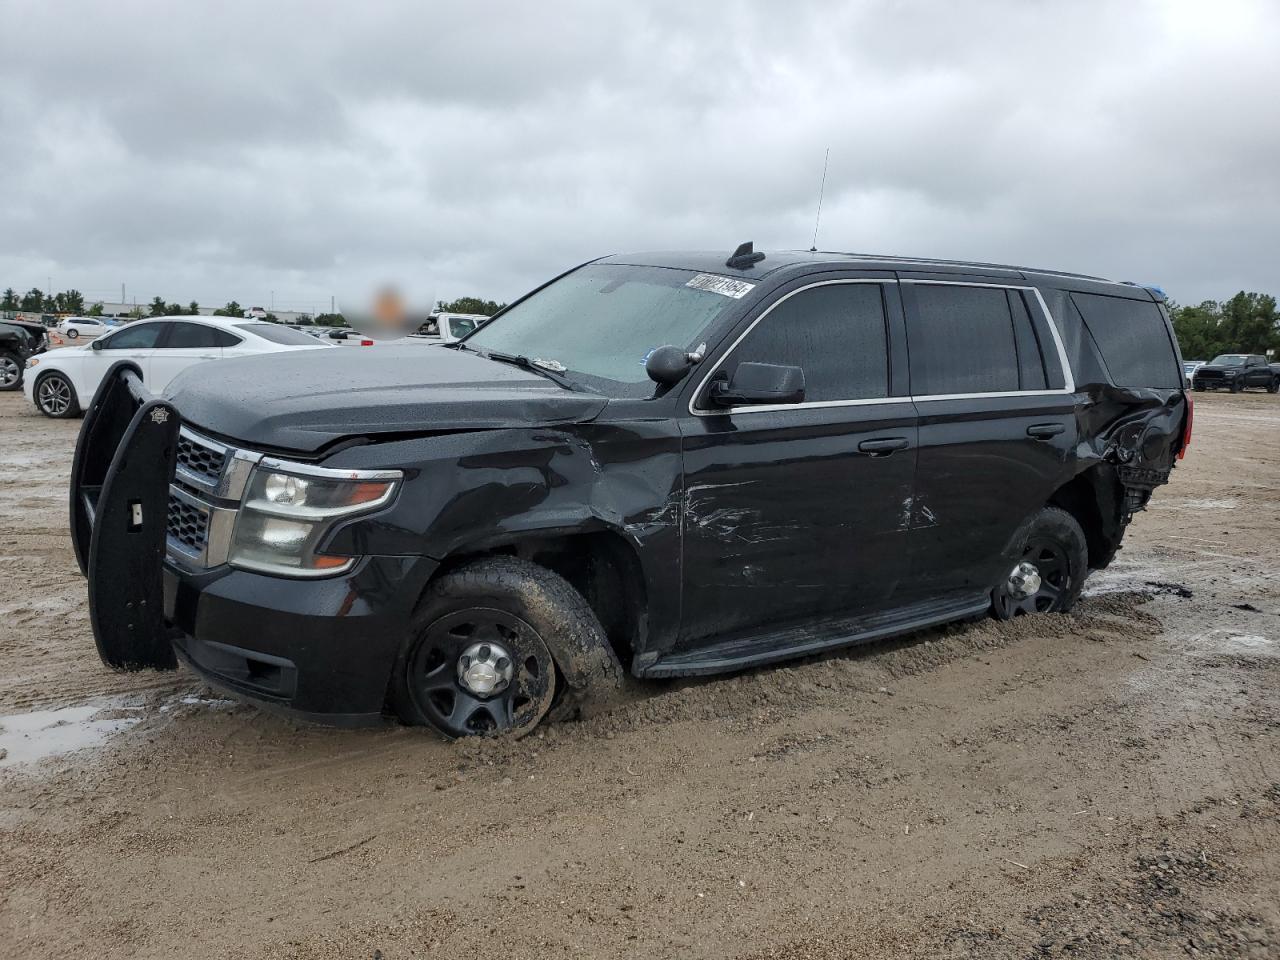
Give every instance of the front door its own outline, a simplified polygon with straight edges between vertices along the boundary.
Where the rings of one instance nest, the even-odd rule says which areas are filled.
[[[889,605],[906,570],[907,511],[911,499],[916,457],[916,417],[894,358],[901,359],[900,299],[890,278],[838,277],[800,282],[782,290],[702,379],[682,426],[685,479],[681,648],[697,647],[715,637],[749,633],[763,627],[848,611],[872,611]],[[792,405],[718,408],[708,400],[708,382],[729,376],[745,361],[800,366],[807,382],[804,402]]]
[[[86,378],[89,387],[88,396],[92,397],[102,379],[113,364],[122,360],[128,360],[136,366],[145,385],[152,389],[151,372],[151,358],[155,348],[165,333],[166,323],[156,321],[140,321],[114,331],[97,342],[86,365],[90,363],[94,365],[91,375]]]

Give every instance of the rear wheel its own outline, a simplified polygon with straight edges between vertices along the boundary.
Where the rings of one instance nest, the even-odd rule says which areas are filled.
[[[1026,614],[1069,611],[1077,601],[1088,573],[1088,551],[1084,534],[1078,522],[1067,511],[1047,506],[1026,522],[1015,537],[1016,560],[1004,581],[992,591],[992,608],[995,618],[1005,620]]]
[[[594,613],[579,593],[559,575],[535,564],[506,556],[477,560],[441,577],[429,588],[413,618],[410,635],[398,661],[393,682],[393,699],[400,718],[408,724],[432,726],[448,737],[503,734],[526,735],[549,715],[564,716],[575,712],[584,700],[603,698],[620,686],[623,672]]]
[[[66,331],[66,335],[69,339],[73,340],[78,339],[79,335],[79,331],[75,328],[71,328]]]
[[[1267,388],[1268,392],[1274,394],[1280,391],[1280,376],[1272,379]]]
[[[48,417],[59,419],[71,418],[78,415],[80,410],[74,389],[69,380],[60,373],[52,372],[44,375],[36,382],[34,393],[37,408]]]
[[[0,391],[13,391],[21,388],[24,365],[18,355],[8,352],[0,352]]]

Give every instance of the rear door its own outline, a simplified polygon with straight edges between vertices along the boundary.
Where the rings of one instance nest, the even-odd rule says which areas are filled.
[[[725,353],[702,377],[682,423],[685,484],[681,647],[699,647],[706,638],[756,630],[768,624],[804,620],[827,613],[880,610],[889,604],[907,567],[904,506],[910,500],[916,457],[915,411],[907,398],[899,296],[893,278],[829,274],[792,283],[761,308]],[[801,366],[806,378],[806,398],[800,404],[719,408],[708,402],[708,385],[746,361]]]
[[[919,454],[911,515],[909,592],[917,598],[986,593],[1006,574],[1004,552],[1018,526],[1069,478],[1069,459],[1077,440],[1073,386],[1057,332],[1035,288],[983,278],[944,280],[902,277],[912,395],[919,418]]]
[[[169,329],[168,334],[160,343],[152,358],[150,387],[153,393],[161,393],[177,375],[195,364],[222,358],[222,349],[218,344],[218,329],[202,324],[183,321],[168,322]]]

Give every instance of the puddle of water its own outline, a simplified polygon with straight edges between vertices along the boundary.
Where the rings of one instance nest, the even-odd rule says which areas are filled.
[[[139,722],[141,717],[93,719],[106,710],[141,709],[116,703],[99,702],[94,704],[0,716],[0,750],[7,751],[0,763],[0,767],[33,762],[99,745],[108,737]]]

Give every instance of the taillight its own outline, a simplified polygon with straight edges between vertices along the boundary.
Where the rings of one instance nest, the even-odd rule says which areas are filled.
[[[1186,394],[1187,410],[1181,448],[1177,456],[1179,460],[1184,458],[1187,448],[1191,442],[1193,422],[1194,404],[1192,395]]]
[[[360,343],[361,346],[373,346],[375,342],[371,339],[362,339]]]

